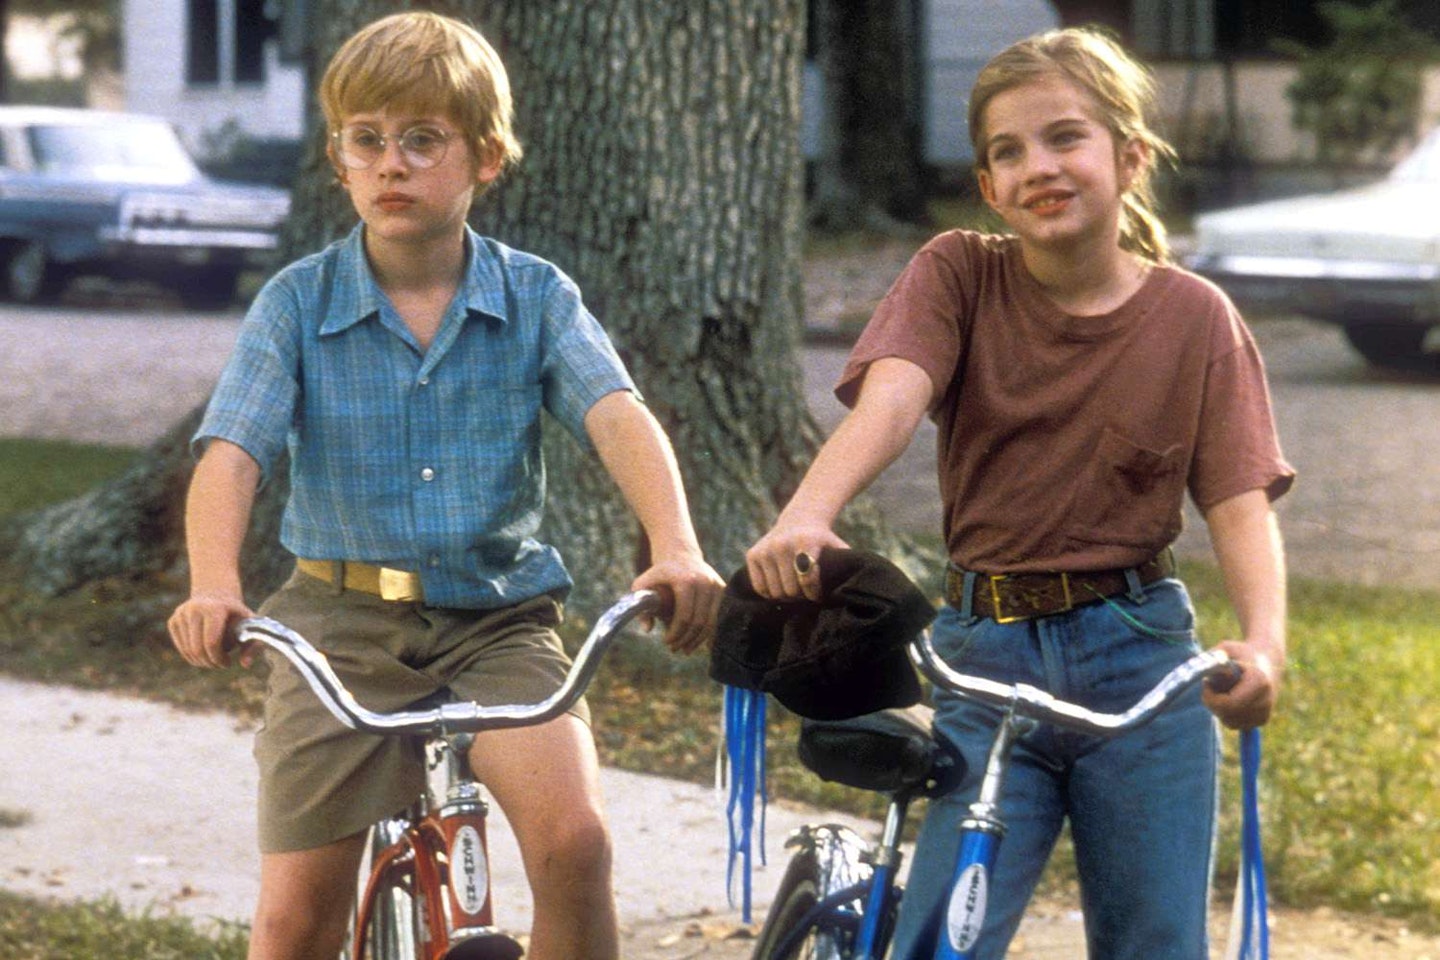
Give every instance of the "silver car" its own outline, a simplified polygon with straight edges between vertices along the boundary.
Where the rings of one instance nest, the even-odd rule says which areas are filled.
[[[1195,248],[1186,265],[1216,281],[1241,303],[1295,312],[1342,326],[1351,344],[1369,361],[1377,365],[1440,371],[1440,129],[1435,130],[1381,182],[1339,192],[1274,201],[1201,215],[1196,222]]]

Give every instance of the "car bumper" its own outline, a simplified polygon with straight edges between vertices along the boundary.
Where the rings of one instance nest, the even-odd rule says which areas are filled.
[[[277,246],[279,240],[273,232],[237,229],[188,229],[147,227],[106,229],[100,233],[105,259],[152,264],[159,263],[172,263],[184,266],[200,266],[216,264],[262,265]]]
[[[1409,263],[1268,256],[1219,255],[1199,253],[1188,258],[1186,266],[1214,281],[1246,307],[1289,311],[1339,323],[1369,322],[1410,323],[1427,326],[1440,322],[1440,263]]]

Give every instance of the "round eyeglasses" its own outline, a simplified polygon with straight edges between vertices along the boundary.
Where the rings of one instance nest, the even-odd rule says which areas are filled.
[[[391,141],[396,142],[406,163],[416,168],[429,168],[439,163],[445,155],[449,141],[455,135],[435,126],[423,125],[412,127],[398,135],[386,135],[364,125],[351,125],[332,133],[336,154],[341,163],[349,169],[367,169],[382,157]]]

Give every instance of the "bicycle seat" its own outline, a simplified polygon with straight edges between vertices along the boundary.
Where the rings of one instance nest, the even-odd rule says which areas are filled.
[[[932,797],[948,791],[965,774],[964,760],[933,737],[933,710],[924,704],[910,707],[887,709],[844,720],[802,719],[797,752],[803,764],[823,779],[856,788],[888,793],[915,792]]]

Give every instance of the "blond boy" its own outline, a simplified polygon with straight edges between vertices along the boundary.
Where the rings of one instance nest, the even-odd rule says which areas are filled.
[[[361,221],[347,238],[282,270],[257,296],[195,441],[201,453],[186,509],[192,592],[169,621],[176,648],[196,666],[226,666],[228,629],[250,611],[242,598],[238,560],[256,489],[288,447],[292,489],[282,524],[281,540],[298,558],[296,574],[261,609],[315,641],[369,707],[390,710],[442,690],[491,703],[539,700],[555,689],[568,664],[555,632],[570,579],[555,549],[535,540],[545,498],[538,434],[542,408],[596,451],[649,536],[654,561],[632,587],[660,589],[671,601],[665,640],[674,650],[691,651],[709,641],[722,582],[701,555],[670,444],[572,283],[555,266],[475,234],[465,223],[473,199],[519,158],[505,68],[479,32],[448,17],[411,12],[380,19],[346,41],[320,84],[332,164]],[[261,888],[250,958],[333,958],[341,947],[365,825],[406,805],[423,773],[403,745],[339,728],[281,659],[275,657],[256,754],[260,767]],[[515,829],[536,903],[529,957],[601,959],[618,955],[608,836],[598,788],[598,765],[583,706],[543,726],[481,734],[470,757]],[[414,595],[398,601],[372,593],[378,568],[403,571]]]

